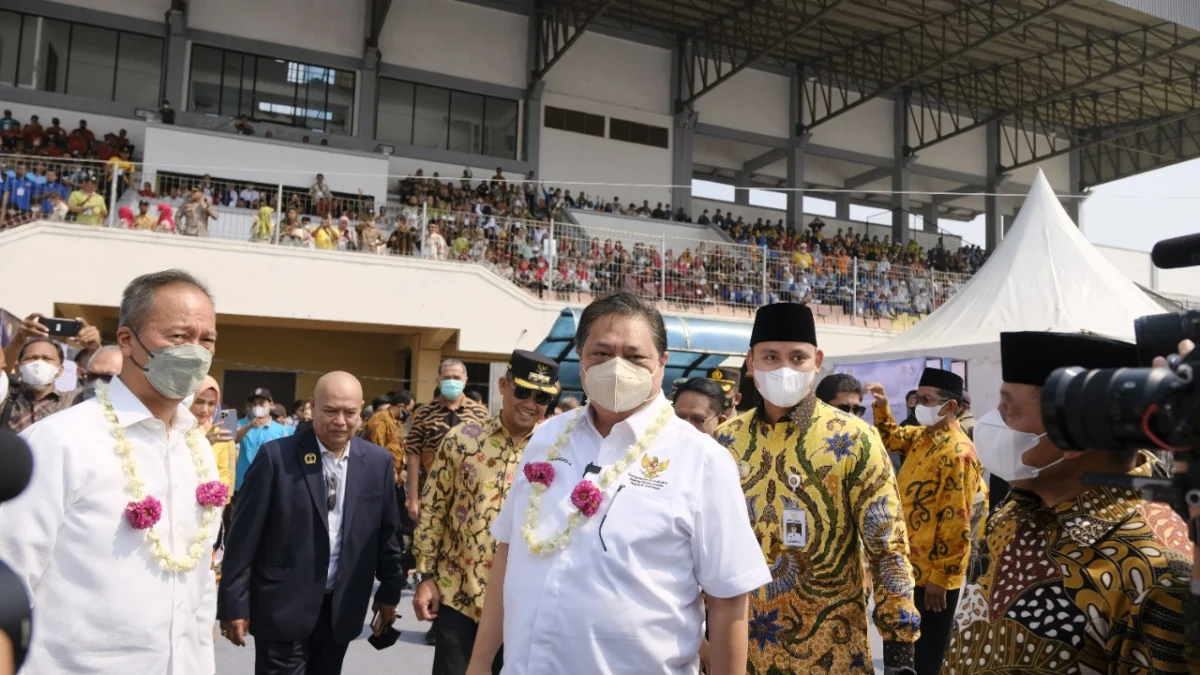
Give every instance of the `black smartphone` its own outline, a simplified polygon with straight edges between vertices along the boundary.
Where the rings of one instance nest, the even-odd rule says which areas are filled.
[[[73,319],[67,319],[39,317],[38,322],[49,329],[49,336],[55,337],[72,338],[77,337],[83,326],[81,322]]]

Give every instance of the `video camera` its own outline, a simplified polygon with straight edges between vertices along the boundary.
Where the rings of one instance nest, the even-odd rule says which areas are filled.
[[[1177,353],[1179,343],[1186,339],[1200,343],[1200,310],[1142,316],[1134,324],[1140,368],[1086,370],[1075,366],[1054,370],[1042,388],[1041,409],[1049,439],[1059,448],[1077,450],[1096,449],[1119,450],[1154,449],[1176,452],[1200,450],[1200,349],[1181,359]],[[1085,482],[1141,489],[1149,499],[1169,503],[1188,521],[1188,506],[1200,507],[1200,461],[1190,461],[1186,472],[1173,478],[1137,478],[1120,475],[1088,475]],[[1151,257],[1158,267],[1182,267],[1200,264],[1200,234],[1158,242]],[[1166,357],[1168,368],[1150,368],[1154,357]]]

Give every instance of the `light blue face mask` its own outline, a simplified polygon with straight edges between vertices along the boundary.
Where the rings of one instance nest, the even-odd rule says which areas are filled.
[[[457,399],[462,395],[466,385],[463,381],[451,379],[445,379],[439,385],[439,391],[445,398],[452,401]]]

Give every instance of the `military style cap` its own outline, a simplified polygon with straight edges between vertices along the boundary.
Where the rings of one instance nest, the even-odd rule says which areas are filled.
[[[751,347],[761,342],[779,341],[784,342],[800,342],[817,345],[815,322],[811,309],[805,305],[796,303],[782,302],[761,306],[757,310],[750,340]]]
[[[708,370],[705,377],[718,383],[727,397],[732,396],[737,393],[741,378],[740,372],[736,368],[722,367],[715,367]]]
[[[560,390],[558,379],[558,364],[548,357],[531,351],[523,350],[516,350],[511,354],[508,364],[508,368],[516,385],[528,389],[544,392],[556,396]]]
[[[1073,333],[1026,331],[1026,332],[1000,332],[1000,347],[1002,362],[1002,380],[1007,383],[1042,386],[1051,373],[1058,368],[1078,366],[1087,369],[1110,368],[1138,368],[1137,348],[1134,344],[1098,336]]]
[[[962,378],[953,372],[945,370],[932,368],[926,368],[923,372],[919,382],[919,386],[927,386],[945,390],[961,396],[964,390],[964,383]]]

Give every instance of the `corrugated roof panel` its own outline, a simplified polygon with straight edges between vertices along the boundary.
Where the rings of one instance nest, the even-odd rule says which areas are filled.
[[[1200,30],[1200,3],[1193,0],[1108,0],[1111,2],[1147,14],[1156,18],[1168,21],[1196,30]]]

